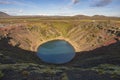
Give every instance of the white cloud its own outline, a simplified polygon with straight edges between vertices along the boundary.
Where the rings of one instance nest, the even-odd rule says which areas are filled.
[[[80,0],[72,0],[73,4],[75,4],[79,3]]]
[[[95,7],[103,7],[108,5],[113,1],[111,0],[94,0],[94,2],[92,6]]]
[[[0,4],[4,5],[15,4],[20,4],[22,3],[14,0],[10,1],[12,0],[0,0]]]
[[[10,15],[15,15],[24,14],[22,9],[0,9],[0,11],[4,12]]]

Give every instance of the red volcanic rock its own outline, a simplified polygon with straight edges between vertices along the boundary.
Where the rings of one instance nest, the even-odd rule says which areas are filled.
[[[118,42],[114,39],[108,41],[106,42],[105,42],[104,46],[108,46],[108,45]]]

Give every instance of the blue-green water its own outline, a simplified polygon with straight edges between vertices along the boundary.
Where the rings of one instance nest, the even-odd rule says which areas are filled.
[[[62,40],[52,40],[54,41],[50,41],[43,44],[39,46],[37,54],[39,58],[43,61],[48,63],[59,64],[66,63],[70,61],[74,58],[75,54],[75,50],[71,44],[66,41]]]

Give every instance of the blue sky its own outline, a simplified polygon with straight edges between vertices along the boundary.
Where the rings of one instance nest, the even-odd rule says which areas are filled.
[[[119,16],[120,18],[120,0],[0,0],[0,11],[6,12],[7,13],[11,15],[59,15],[64,16],[81,15],[90,15],[88,16],[97,15],[116,16]]]

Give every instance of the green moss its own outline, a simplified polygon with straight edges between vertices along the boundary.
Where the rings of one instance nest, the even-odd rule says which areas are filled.
[[[96,67],[92,68],[92,70],[94,70],[100,73],[101,74],[103,74],[107,73],[113,75],[113,76],[120,75],[120,66],[116,65],[108,64],[102,64]]]
[[[0,79],[5,75],[1,72],[3,71],[0,71]]]
[[[22,71],[22,75],[25,77],[26,77],[31,73],[27,71],[26,71]]]
[[[73,27],[73,23],[67,22],[53,22],[52,24],[54,28],[56,28],[60,33],[61,31],[61,35],[66,36],[69,30]]]
[[[68,74],[64,73],[63,72],[62,77],[63,75],[62,80],[69,80],[67,75]]]

